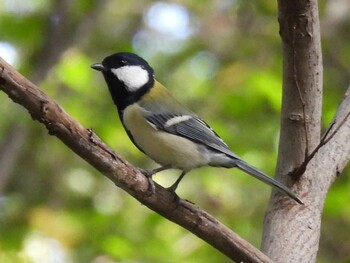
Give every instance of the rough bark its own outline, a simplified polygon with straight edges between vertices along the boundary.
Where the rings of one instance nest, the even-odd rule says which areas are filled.
[[[31,82],[26,79],[0,58],[0,89],[4,91],[14,102],[18,103],[27,109],[33,119],[38,121],[45,125],[50,135],[56,136],[72,150],[120,187],[149,208],[168,219],[190,231],[217,249],[231,259],[237,262],[253,263],[258,262],[272,262],[270,259],[246,241],[206,212],[198,208],[194,205],[176,196],[171,192],[156,184],[155,194],[150,193],[148,187],[148,180],[140,171],[132,166],[109,148],[90,130],[85,128],[70,116],[56,103]]]
[[[305,206],[297,206],[282,197],[278,193],[274,192],[270,201],[268,210],[265,216],[262,245],[262,251],[268,255],[273,261],[287,263],[292,262],[305,263],[315,262],[319,244],[321,221],[321,216],[327,192],[331,184],[348,162],[350,150],[350,130],[348,114],[350,103],[349,95],[346,96],[335,118],[324,137],[320,139],[322,103],[322,61],[317,0],[306,1],[302,0],[294,1],[278,0],[280,32],[282,41],[283,59],[283,88],[280,141],[276,177],[281,181],[292,187],[294,191],[304,200]]]

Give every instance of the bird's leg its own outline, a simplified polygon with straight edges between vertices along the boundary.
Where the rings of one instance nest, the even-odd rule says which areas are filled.
[[[173,184],[169,187],[167,189],[173,192],[175,192],[175,191],[177,188],[181,180],[182,180],[186,173],[184,170],[175,182],[174,184]]]
[[[165,165],[149,171],[147,170],[143,170],[145,169],[139,168],[139,170],[147,177],[151,177],[155,174],[162,171],[169,169],[173,168],[172,167],[171,165]]]
[[[149,184],[149,188],[153,194],[155,191],[155,185],[152,178],[154,174],[155,174],[162,171],[169,169],[173,168],[172,167],[171,165],[166,165],[149,171],[139,168],[140,171],[147,177]]]

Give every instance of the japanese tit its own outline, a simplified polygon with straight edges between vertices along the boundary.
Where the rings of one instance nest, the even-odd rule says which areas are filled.
[[[285,186],[247,163],[229,149],[226,143],[200,118],[181,104],[169,93],[167,89],[154,78],[154,72],[151,66],[142,58],[132,53],[123,52],[108,56],[100,63],[93,64],[91,67],[96,70],[101,71],[107,84],[113,100],[117,108],[120,119],[128,135],[137,148],[162,166],[152,171],[144,172],[148,177],[152,190],[154,190],[154,184],[152,180],[152,175],[160,171],[172,168],[181,169],[182,173],[176,181],[170,188],[174,191],[186,173],[195,168],[203,166],[210,166],[230,168],[235,167],[276,188],[302,205],[302,201]]]

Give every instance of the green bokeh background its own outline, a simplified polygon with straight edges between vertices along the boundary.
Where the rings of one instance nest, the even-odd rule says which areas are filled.
[[[0,2],[0,48],[0,56],[7,58],[19,71],[37,84],[60,104],[65,110],[86,127],[91,128],[109,145],[134,165],[149,169],[157,165],[139,152],[128,139],[122,127],[101,75],[89,68],[92,63],[99,62],[107,55],[120,51],[131,51],[143,56],[154,67],[157,79],[170,89],[177,98],[207,121],[239,156],[273,176],[277,155],[281,98],[281,51],[278,30],[276,1],[244,1],[238,0],[208,1],[186,0],[156,2],[131,0],[127,1],[5,0]],[[96,263],[131,262],[230,262],[226,257],[190,233],[147,209],[88,165],[54,137],[49,136],[44,127],[31,119],[26,111],[8,99],[5,93],[0,92],[0,258],[0,262],[91,262]],[[257,247],[260,246],[263,219],[271,189],[239,171],[214,168],[203,168],[190,172],[179,186],[178,194],[209,212]],[[334,1],[320,1],[324,71],[323,129],[330,122],[350,81],[350,19],[343,10],[350,10],[350,3],[342,0],[343,5],[336,5]],[[345,169],[328,194],[324,213],[318,262],[350,262],[350,189],[349,170]],[[180,171],[166,171],[155,176],[155,180],[166,187],[173,183]]]

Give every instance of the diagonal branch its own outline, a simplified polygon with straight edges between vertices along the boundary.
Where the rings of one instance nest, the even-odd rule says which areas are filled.
[[[344,125],[345,125],[350,115],[350,111],[349,109],[346,113],[339,116],[340,114],[335,116],[333,120],[326,131],[322,137],[320,142],[313,151],[309,154],[301,165],[294,171],[293,171],[291,176],[294,178],[299,178],[305,171],[307,167],[310,162],[315,156],[322,146],[326,145],[337,133],[342,127]],[[344,104],[347,104],[347,100],[349,97],[350,86],[341,105],[340,109],[345,107]]]
[[[120,187],[149,208],[168,219],[190,231],[217,249],[231,259],[237,262],[272,262],[269,258],[220,222],[211,215],[188,202],[181,199],[177,199],[175,195],[157,184],[154,195],[148,192],[148,180],[143,174],[111,150],[94,134],[90,130],[85,128],[64,111],[60,106],[37,87],[0,58],[0,89],[4,91],[14,102],[18,103],[27,109],[33,119],[38,121],[45,125],[50,135],[56,136],[72,150]]]

